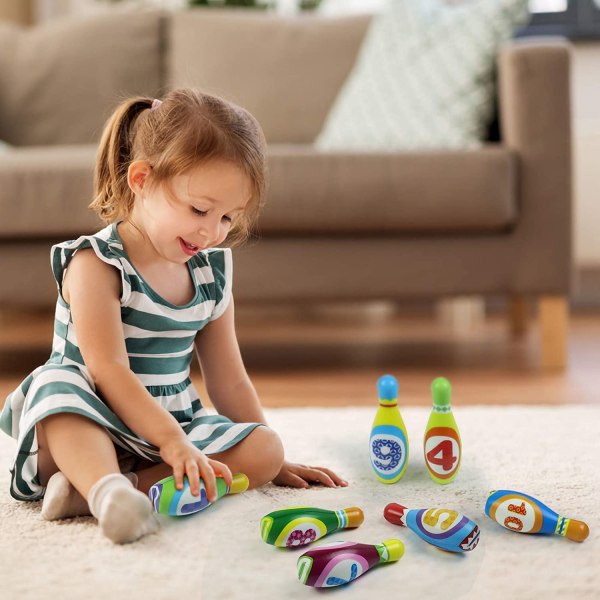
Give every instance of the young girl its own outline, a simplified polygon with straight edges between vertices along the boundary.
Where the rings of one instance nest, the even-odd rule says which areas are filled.
[[[224,240],[243,240],[257,216],[265,186],[265,143],[259,125],[248,112],[223,100],[194,90],[178,89],[161,101],[138,97],[122,103],[108,121],[100,146],[95,176],[95,198],[91,206],[109,225],[97,233],[53,246],[51,253],[52,269],[58,285],[53,351],[47,363],[33,371],[8,398],[0,418],[0,427],[19,441],[12,473],[11,495],[18,500],[43,500],[42,517],[51,520],[91,513],[96,517],[104,534],[118,544],[133,541],[158,528],[147,492],[156,481],[173,474],[178,490],[187,476],[192,494],[199,495],[199,477],[204,480],[209,501],[216,499],[216,474],[230,484],[233,471],[247,474],[252,488],[266,483],[304,487],[315,481],[331,487],[347,484],[327,468],[313,468],[287,462],[278,435],[268,428],[256,393],[245,370],[235,335],[231,251],[217,248]],[[207,414],[189,377],[194,349],[197,354],[208,393],[219,415]]]

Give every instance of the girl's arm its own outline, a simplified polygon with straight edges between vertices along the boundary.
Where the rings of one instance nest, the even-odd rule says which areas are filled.
[[[206,325],[196,336],[195,346],[208,394],[217,411],[235,422],[257,422],[266,424],[266,420],[256,391],[245,369],[235,331],[234,316],[234,304],[233,297],[222,316]],[[273,482],[280,485],[290,485],[296,487],[308,487],[308,482],[319,482],[330,487],[348,484],[327,468],[306,466],[285,461],[281,471]]]
[[[256,391],[247,373],[241,355],[234,326],[234,303],[232,298],[225,312],[217,319],[209,323],[196,335],[195,345],[196,351],[209,397],[218,412],[235,422],[254,422],[266,424],[266,420]]]
[[[160,449],[162,459],[172,466],[177,485],[183,486],[183,475],[187,473],[192,493],[199,492],[198,472],[202,474],[206,484],[209,498],[215,494],[214,468],[230,482],[231,475],[227,467],[216,461],[211,461],[188,441],[183,430],[175,418],[158,404],[131,370],[125,344],[119,300],[120,280],[117,270],[103,262],[89,249],[77,251],[68,268],[63,283],[63,296],[70,305],[72,318],[79,347],[88,371],[103,399],[127,426],[143,438]]]

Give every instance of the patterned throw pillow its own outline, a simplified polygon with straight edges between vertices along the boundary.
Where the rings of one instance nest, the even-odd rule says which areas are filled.
[[[331,150],[461,149],[477,147],[483,140],[494,109],[495,77],[495,59],[500,45],[510,37],[515,28],[528,20],[527,0],[475,0],[457,5],[449,5],[440,0],[391,0],[389,7],[375,17],[366,35],[355,66],[334,103],[316,143],[320,149]]]

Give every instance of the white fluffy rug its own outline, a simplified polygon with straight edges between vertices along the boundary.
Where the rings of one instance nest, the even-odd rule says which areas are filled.
[[[84,599],[122,598],[151,600],[274,599],[311,598],[327,592],[348,598],[449,599],[575,599],[600,597],[600,408],[579,406],[535,407],[455,407],[455,414],[463,440],[463,461],[456,482],[444,487],[433,484],[425,470],[421,443],[429,411],[423,408],[402,408],[412,449],[408,469],[401,482],[391,486],[378,483],[371,471],[367,453],[369,431],[375,408],[268,410],[271,425],[282,434],[289,458],[301,462],[326,465],[339,471],[351,484],[345,489],[316,488],[306,491],[277,488],[271,485],[239,496],[226,497],[204,512],[184,518],[161,518],[162,531],[135,544],[115,546],[101,536],[92,517],[51,523],[41,520],[39,503],[27,504],[14,501],[9,495],[7,467],[13,452],[13,441],[2,434],[0,441],[0,528],[0,596],[5,600],[37,598]],[[398,563],[380,566],[342,589],[321,591],[301,585],[296,575],[296,560],[304,550],[289,551],[266,545],[259,536],[260,517],[276,509],[296,505],[308,505],[332,509],[359,505],[365,512],[365,521],[359,529],[337,532],[322,541],[341,539],[373,544],[394,537],[405,543],[405,555]],[[518,535],[503,529],[483,514],[484,504],[490,489],[515,489],[535,496],[563,515],[587,521],[592,533],[581,545],[557,536]],[[446,553],[424,543],[410,531],[384,521],[383,507],[392,500],[414,508],[439,506],[457,509],[479,523],[482,538],[477,548],[464,556]]]

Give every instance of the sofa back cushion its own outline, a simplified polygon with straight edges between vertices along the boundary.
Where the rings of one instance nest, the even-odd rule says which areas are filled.
[[[284,17],[280,15],[244,10],[199,8],[175,13],[170,20],[167,72],[170,87],[195,86],[207,92],[222,96],[248,109],[260,122],[269,142],[311,143],[320,131],[329,109],[353,64],[370,21],[369,15],[324,18],[310,15]]]
[[[495,61],[499,49],[528,18],[527,0],[474,0],[450,4],[445,0],[394,0],[374,19],[355,65],[333,106],[316,144],[323,150],[362,151],[475,148],[481,145],[493,115],[495,96]]]
[[[84,143],[98,141],[105,121],[119,101],[131,95],[140,94],[156,96],[160,87],[161,65],[161,12],[124,13],[119,12],[85,19],[68,19],[52,21],[43,26],[26,29],[0,22],[0,138],[15,146]]]

